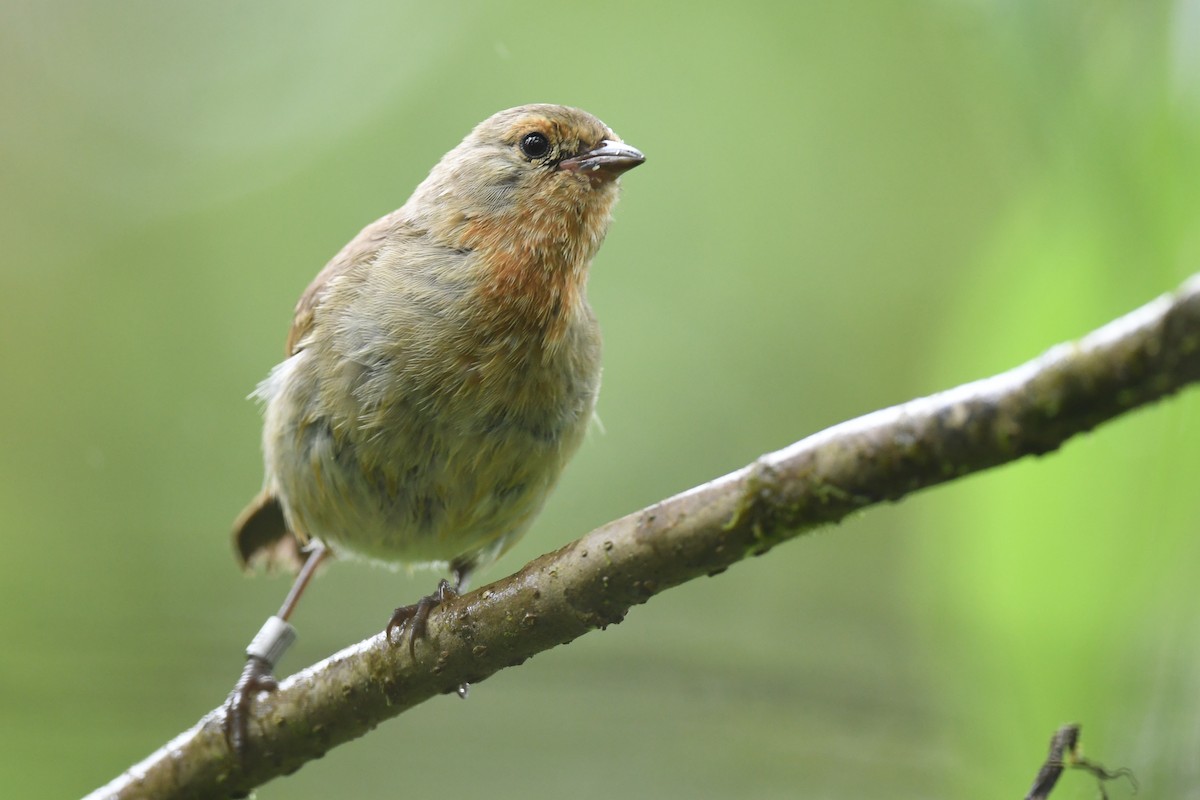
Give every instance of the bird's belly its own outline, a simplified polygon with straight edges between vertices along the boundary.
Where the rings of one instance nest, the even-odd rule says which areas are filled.
[[[311,410],[329,406],[316,401],[320,387],[294,379],[269,401],[268,414],[277,409],[306,409],[275,428],[284,434],[265,444],[269,468],[290,524],[299,533],[321,539],[337,553],[391,564],[444,565],[452,561],[482,564],[496,557],[522,534],[540,508],[570,455],[577,447],[591,418],[596,381],[581,381],[554,395],[564,399],[539,405],[522,396],[520,404],[484,403],[466,393],[431,414],[429,398],[401,393],[366,413],[361,408],[351,422]]]

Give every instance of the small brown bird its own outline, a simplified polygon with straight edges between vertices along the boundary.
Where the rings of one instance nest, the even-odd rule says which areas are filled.
[[[264,404],[265,488],[237,520],[233,537],[240,560],[304,564],[288,598],[247,649],[247,665],[227,704],[226,729],[234,750],[242,750],[253,694],[273,688],[272,667],[295,636],[286,621],[317,565],[329,554],[384,563],[448,568],[455,579],[418,603],[396,609],[386,630],[408,627],[410,646],[422,635],[429,609],[463,587],[469,574],[507,550],[528,527],[586,432],[596,401],[600,376],[600,334],[585,293],[588,268],[608,229],[621,175],[645,158],[589,113],[557,105],[528,105],[500,112],[481,123],[437,164],[403,207],[368,226],[333,258],[301,296],[286,346],[286,357],[256,391]]]

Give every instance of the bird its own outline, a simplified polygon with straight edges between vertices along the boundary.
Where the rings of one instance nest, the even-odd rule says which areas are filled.
[[[449,570],[433,594],[392,611],[385,633],[407,629],[410,649],[423,636],[430,609],[463,590],[473,572],[497,559],[527,530],[585,435],[594,413],[601,375],[601,336],[585,292],[589,268],[609,229],[622,175],[646,159],[588,111],[563,105],[533,104],[503,110],[485,119],[441,159],[400,208],[363,228],[319,273],[298,300],[283,359],[254,392],[263,405],[264,486],[234,523],[235,555],[246,569],[259,563],[300,569],[288,597],[247,648],[244,670],[226,704],[226,735],[233,750],[244,750],[254,695],[275,689],[274,665],[296,635],[287,620],[317,567],[330,558]]]

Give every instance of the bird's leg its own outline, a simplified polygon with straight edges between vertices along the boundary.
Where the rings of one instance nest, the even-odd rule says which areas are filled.
[[[294,641],[296,637],[295,629],[287,622],[316,569],[330,552],[319,542],[314,542],[302,567],[278,613],[269,618],[246,649],[247,660],[242,673],[226,702],[224,727],[227,741],[234,752],[241,755],[244,751],[253,698],[261,691],[274,691],[278,685],[272,673],[274,666]]]
[[[409,643],[410,655],[415,655],[415,644],[417,640],[425,637],[427,628],[427,620],[431,611],[446,601],[456,598],[465,588],[471,565],[464,562],[455,561],[450,564],[455,583],[442,579],[434,593],[421,598],[417,603],[396,608],[389,619],[385,631],[386,638],[391,641],[393,630],[399,629],[401,642],[405,629],[409,631]]]

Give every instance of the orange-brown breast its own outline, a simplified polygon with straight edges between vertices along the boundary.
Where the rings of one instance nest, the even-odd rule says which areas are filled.
[[[582,241],[584,223],[580,215],[563,215],[522,220],[514,215],[498,218],[480,218],[467,223],[462,236],[464,245],[475,251],[486,274],[478,289],[476,309],[479,323],[495,334],[535,337],[551,349],[561,340],[571,316],[582,299],[590,251]]]

